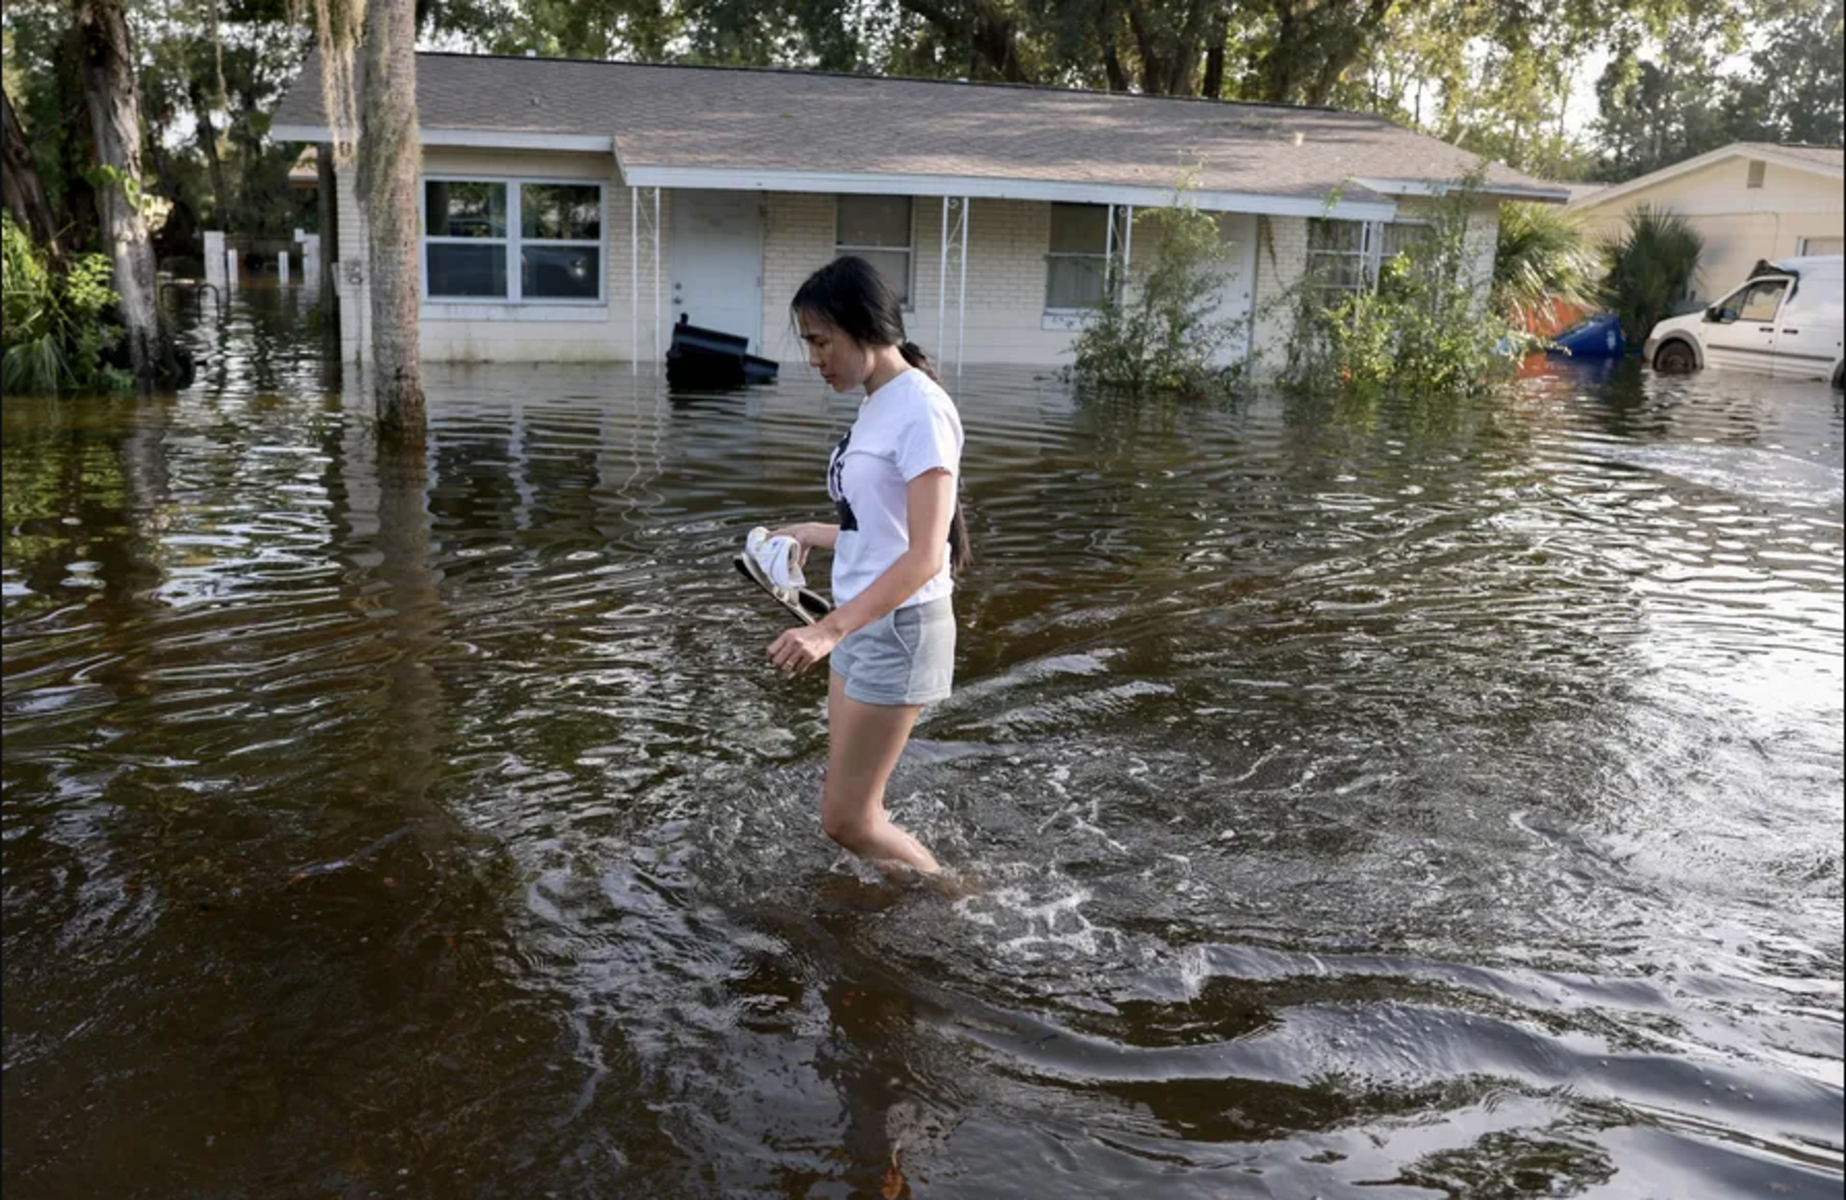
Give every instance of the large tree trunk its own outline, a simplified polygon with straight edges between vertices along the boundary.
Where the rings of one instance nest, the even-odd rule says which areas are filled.
[[[211,99],[200,81],[195,79],[190,82],[188,90],[196,118],[198,143],[205,156],[213,195],[213,222],[219,230],[229,229],[231,199],[227,193],[218,146],[218,133],[212,121]]]
[[[420,166],[420,142],[416,111],[415,0],[371,0],[365,15],[357,188],[366,212],[369,241],[369,278],[372,331],[371,364],[376,412],[382,431],[406,440],[421,441],[426,421],[419,357],[418,179]]]
[[[154,256],[139,201],[141,184],[141,130],[130,40],[120,0],[77,0],[76,17],[82,37],[82,79],[100,164],[113,176],[97,189],[98,212],[114,264],[114,287],[120,297],[131,367],[139,388],[149,388],[161,363]]]
[[[0,200],[15,219],[47,253],[54,263],[62,258],[51,211],[36,165],[34,154],[14,111],[10,99],[0,89],[0,110],[3,114],[3,173],[0,177]]]
[[[975,0],[968,5],[940,0],[898,0],[899,7],[921,17],[936,27],[944,42],[952,45],[965,38],[970,52],[970,77],[978,76],[978,67],[984,64],[1004,81],[1018,83],[1035,82],[1017,54],[1018,23],[1003,7],[988,0]]]
[[[170,202],[171,208],[160,230],[152,239],[157,261],[163,253],[170,257],[193,257],[201,252],[198,215],[184,195],[164,147],[166,127],[151,113],[148,118],[148,133],[145,143],[145,154],[154,171],[160,194]]]
[[[1213,19],[1208,31],[1204,74],[1200,85],[1200,95],[1204,98],[1215,100],[1222,98],[1228,35],[1228,17],[1221,13]]]

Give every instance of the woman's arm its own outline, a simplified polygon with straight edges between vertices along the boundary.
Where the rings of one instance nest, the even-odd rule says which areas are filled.
[[[816,548],[834,550],[841,528],[837,525],[818,523],[801,523],[772,530],[770,536],[788,536],[793,538],[800,548],[798,564],[805,568],[809,550]]]
[[[842,638],[893,611],[941,571],[946,561],[948,531],[955,501],[954,475],[940,468],[924,472],[908,482],[906,494],[908,549],[864,591],[814,625],[785,631],[769,648],[768,656],[777,667],[797,672],[805,671],[827,655]],[[829,527],[837,537],[837,527]]]
[[[841,637],[872,623],[898,607],[940,572],[946,560],[948,530],[954,503],[954,476],[944,468],[927,471],[908,482],[906,490],[908,549],[860,594],[819,622]]]

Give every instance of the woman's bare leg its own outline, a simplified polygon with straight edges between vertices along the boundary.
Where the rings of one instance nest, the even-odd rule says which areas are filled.
[[[932,876],[941,870],[938,863],[924,845],[889,821],[883,804],[886,785],[902,752],[921,707],[868,705],[846,697],[840,675],[830,673],[829,711],[830,751],[822,802],[822,826],[828,836],[849,851],[885,870],[895,862]]]

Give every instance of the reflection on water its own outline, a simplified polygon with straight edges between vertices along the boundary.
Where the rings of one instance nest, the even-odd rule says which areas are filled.
[[[749,526],[821,514],[823,455],[853,411],[802,376],[737,396],[670,396],[625,368],[457,367],[431,370],[432,444],[413,459],[379,451],[358,402],[333,389],[298,316],[253,293],[197,334],[229,345],[178,398],[7,403],[4,421],[4,1183],[26,1195],[991,1196],[1838,1196],[1842,1153],[1842,415],[1838,393],[1758,379],[1541,373],[1508,400],[1442,410],[1257,399],[1209,410],[1083,400],[1025,371],[972,371],[959,382],[978,567],[961,590],[960,692],[927,715],[891,790],[897,815],[983,885],[959,900],[863,882],[818,833],[825,681],[781,679],[760,660],[778,613],[738,583],[727,560]]]

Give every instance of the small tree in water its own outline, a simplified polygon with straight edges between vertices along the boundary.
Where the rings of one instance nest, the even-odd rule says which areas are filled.
[[[1136,239],[1147,249],[1146,268],[1130,280],[1119,279],[1111,262],[1109,286],[1102,306],[1074,342],[1074,374],[1081,383],[1143,394],[1206,396],[1229,391],[1236,373],[1217,364],[1218,355],[1237,333],[1238,322],[1217,316],[1226,277],[1227,253],[1216,218],[1188,202],[1189,176],[1177,185],[1172,206],[1140,210],[1132,223]]]
[[[1625,232],[1604,244],[1601,253],[1606,274],[1599,290],[1599,300],[1619,318],[1630,345],[1641,346],[1657,322],[1673,314],[1691,297],[1704,245],[1702,236],[1681,214],[1643,204],[1627,212]]]

